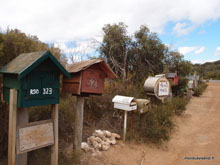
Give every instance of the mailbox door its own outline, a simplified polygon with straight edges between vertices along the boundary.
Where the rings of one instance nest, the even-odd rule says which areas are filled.
[[[32,72],[31,74],[27,76],[23,84],[24,100],[23,105],[24,107],[28,106],[43,105],[50,104],[54,104],[58,103],[59,87],[59,76],[57,73],[53,72]]]
[[[83,70],[82,85],[82,90],[81,88],[82,93],[87,93],[102,94],[104,91],[104,73],[99,70],[88,69],[84,71]]]

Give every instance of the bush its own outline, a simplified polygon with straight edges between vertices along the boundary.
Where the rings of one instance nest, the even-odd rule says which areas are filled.
[[[194,96],[200,97],[198,96],[202,95],[203,91],[204,92],[208,85],[205,83],[200,83],[197,88],[194,89]]]
[[[144,141],[148,141],[149,140],[153,142],[158,143],[162,141],[160,140],[169,140],[169,130],[172,126],[173,124],[171,120],[172,113],[173,112],[168,109],[167,109],[165,105],[161,105],[159,106],[155,106],[148,112],[144,114],[142,114],[141,119],[141,125],[137,133],[139,133],[141,137]]]
[[[139,136],[135,135],[134,139],[135,138],[137,137],[139,138],[136,140],[141,139],[145,141],[151,141],[155,143],[159,143],[164,140],[169,140],[170,136],[169,137],[169,133],[173,125],[172,118],[173,115],[176,114],[180,115],[185,109],[185,105],[186,106],[188,102],[185,98],[175,97],[169,101],[164,104],[158,105],[153,105],[152,109],[150,110],[146,113],[141,115],[139,122],[140,122],[140,126],[137,130],[136,134],[139,134]]]
[[[188,102],[188,100],[183,97],[175,97],[173,98],[169,101],[164,104],[166,105],[168,109],[173,110],[171,111],[175,112],[175,114],[179,115],[184,111],[186,106]]]

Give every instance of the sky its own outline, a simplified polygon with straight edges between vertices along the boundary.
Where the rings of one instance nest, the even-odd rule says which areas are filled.
[[[111,24],[120,22],[124,22],[128,27],[128,31],[129,35],[133,35],[135,31],[137,31],[141,25],[145,25],[149,27],[151,31],[157,33],[162,42],[168,46],[172,50],[178,51],[184,55],[184,59],[191,61],[193,63],[202,63],[220,60],[220,0],[18,0],[0,0],[0,27],[3,32],[8,27],[12,29],[16,28],[27,34],[35,35],[43,42],[53,44],[61,49],[66,54],[75,54],[75,60],[79,60],[79,55],[99,55],[95,50],[97,47],[97,41],[102,41],[103,34],[102,27],[106,24]]]

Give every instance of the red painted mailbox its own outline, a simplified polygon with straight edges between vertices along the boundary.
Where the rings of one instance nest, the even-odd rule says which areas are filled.
[[[177,73],[168,73],[167,75],[166,73],[166,77],[170,82],[173,87],[174,86],[178,85],[178,78]]]
[[[100,59],[91,59],[93,60],[88,60],[76,63],[73,64],[68,67],[67,70],[71,75],[71,79],[66,79],[68,78],[64,77],[63,82],[63,92],[67,92],[77,96],[76,102],[74,131],[75,129],[74,138],[74,148],[76,153],[80,153],[81,149],[82,136],[83,122],[84,100],[84,96],[95,95],[101,95],[104,91],[104,84],[105,78],[116,78],[116,76],[111,69],[106,63],[104,60]]]
[[[75,95],[79,95],[84,96],[92,94],[95,95],[101,95],[104,91],[104,84],[105,78],[116,78],[116,76],[111,69],[106,63],[104,60],[100,59],[91,59],[93,60],[88,60],[76,63],[73,64],[68,67],[67,70],[71,75],[71,79],[64,78],[63,83],[63,91],[66,92],[71,93]]]

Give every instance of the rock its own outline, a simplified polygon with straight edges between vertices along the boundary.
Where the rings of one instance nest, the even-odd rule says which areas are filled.
[[[104,142],[102,142],[102,150],[105,151],[109,149],[110,147],[110,143]]]
[[[93,134],[93,136],[98,137],[105,141],[106,141],[106,138],[103,132],[104,131],[98,130],[96,130]]]
[[[95,141],[99,143],[103,142],[101,141],[103,140],[99,137],[95,137]]]
[[[120,135],[116,134],[117,133],[112,133],[112,136],[116,138],[116,139],[120,139]]]
[[[87,153],[88,152],[92,152],[94,149],[90,147],[89,146],[86,142],[82,142],[81,145],[81,149],[85,151]]]
[[[103,132],[105,137],[109,137],[108,138],[112,136],[112,133],[106,130],[104,131]]]
[[[115,145],[116,144],[116,140],[114,136],[111,136],[110,139],[109,139],[111,144]]]

